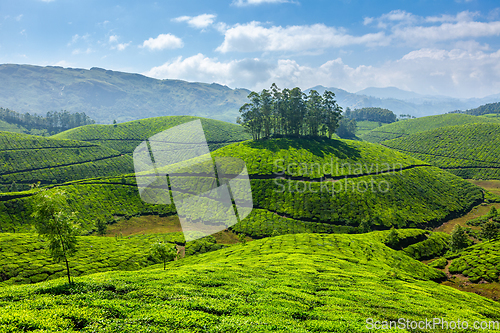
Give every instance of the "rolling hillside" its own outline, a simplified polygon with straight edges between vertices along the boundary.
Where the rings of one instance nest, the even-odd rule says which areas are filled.
[[[245,89],[232,89],[218,84],[194,83],[178,80],[158,80],[138,74],[119,72],[99,68],[79,69],[56,67],[44,67],[28,65],[2,64],[0,68],[0,106],[5,107],[21,112],[44,114],[49,111],[66,110],[70,112],[84,112],[99,123],[111,123],[115,119],[119,122],[159,116],[188,115],[207,117],[231,122],[235,122],[239,107],[247,102],[247,95],[251,92]]]
[[[40,181],[43,185],[61,183],[72,180],[104,176],[116,176],[133,171],[133,161],[129,156],[125,156],[119,152],[110,148],[101,146],[94,143],[70,140],[64,140],[7,132],[0,132],[0,191],[7,191],[14,181],[18,190],[28,189],[28,185]]]
[[[230,143],[250,139],[251,137],[241,126],[221,121],[203,118],[186,116],[174,116],[170,117],[164,117],[150,118],[112,125],[89,125],[76,128],[52,136],[58,139],[65,139],[85,141],[99,144],[116,150],[123,154],[131,154],[140,143],[155,134],[177,125],[185,123],[196,119],[200,119],[211,151],[226,145]]]
[[[341,232],[354,231],[359,228],[382,229],[396,225],[402,227],[429,226],[466,211],[482,200],[482,193],[480,189],[457,177],[402,154],[377,145],[349,140],[322,140],[275,139],[264,141],[247,141],[230,145],[216,151],[213,155],[217,158],[228,156],[242,158],[246,163],[251,181],[254,204],[254,212],[243,221],[232,228],[239,232],[244,232],[256,238],[271,235],[276,228],[280,233],[297,232],[330,232],[335,229]]]
[[[277,234],[312,232],[345,233],[389,228],[394,225],[401,227],[427,227],[463,213],[483,200],[483,193],[478,187],[458,177],[393,150],[369,143],[346,140],[330,140],[275,139],[262,141],[247,141],[231,144],[215,151],[213,155],[216,160],[228,157],[238,157],[246,162],[251,181],[254,209],[251,214],[240,223],[232,227],[236,232],[259,238]],[[89,179],[57,185],[68,193],[71,210],[76,212],[84,232],[92,231],[96,219],[100,218],[108,222],[114,221],[114,216],[129,216],[145,214],[176,214],[173,205],[151,205],[142,201],[138,192],[134,174],[122,177]],[[15,194],[0,195],[0,221],[3,232],[21,232],[30,230],[32,203],[34,191]],[[285,167],[284,174],[278,174]]]
[[[384,245],[380,233],[359,235],[332,235],[310,234],[290,235],[268,238],[201,255],[190,257],[168,264],[166,271],[157,269],[128,272],[108,272],[75,278],[75,286],[69,286],[61,279],[45,282],[31,286],[11,286],[0,288],[0,326],[7,332],[26,330],[35,331],[98,332],[272,332],[372,332],[367,326],[368,318],[376,321],[408,319],[410,323],[427,318],[441,318],[448,321],[468,321],[471,327],[474,321],[500,321],[500,304],[471,293],[465,293],[433,282],[443,278],[444,274]],[[450,331],[437,326],[435,332]],[[406,331],[419,332],[410,328]]]
[[[439,128],[434,130],[418,133],[382,142],[384,146],[406,153],[414,157],[467,179],[500,179],[500,123],[483,123]]]
[[[500,120],[493,118],[480,117],[455,113],[424,117],[400,121],[382,126],[374,129],[359,136],[365,141],[377,143],[384,141],[401,137],[442,127],[460,125],[474,123],[500,123]]]

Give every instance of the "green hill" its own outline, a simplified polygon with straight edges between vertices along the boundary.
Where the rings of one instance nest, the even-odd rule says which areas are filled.
[[[86,275],[98,272],[114,270],[136,270],[159,263],[156,259],[152,257],[149,251],[151,244],[159,240],[173,244],[185,246],[185,255],[193,255],[199,252],[206,252],[221,249],[224,245],[216,244],[215,238],[209,237],[190,242],[186,246],[184,237],[181,232],[172,232],[170,233],[137,235],[126,237],[109,237],[81,236],[77,237],[77,253],[69,259],[71,275],[76,276]],[[66,276],[66,268],[63,263],[55,263],[48,254],[47,242],[33,234],[21,233],[0,233],[0,264],[2,268],[0,275],[0,287],[15,284],[35,283],[60,277]]]
[[[413,134],[447,126],[452,126],[473,123],[500,123],[500,120],[494,118],[480,117],[469,115],[454,113],[450,113],[448,114],[438,115],[398,121],[394,123],[388,124],[374,129],[359,136],[365,141],[377,143],[387,140],[403,137]]]
[[[347,140],[272,139],[263,141],[234,143],[213,152],[214,158],[237,157],[245,161],[249,172],[254,205],[252,213],[240,223],[231,227],[237,232],[245,233],[254,238],[259,238],[276,234],[312,232],[354,232],[389,228],[394,225],[401,227],[428,227],[462,214],[483,199],[483,193],[478,187],[458,177],[393,150],[369,143]],[[68,193],[71,210],[76,212],[85,232],[93,230],[96,218],[112,223],[116,216],[131,216],[145,214],[175,214],[174,206],[146,204],[139,196],[134,174],[122,177],[89,179],[57,185]],[[30,230],[33,195],[34,191],[0,195],[0,221],[3,232],[21,232]],[[284,174],[278,174],[284,166]]]
[[[52,138],[77,140],[98,143],[102,145],[116,150],[124,154],[131,154],[140,143],[155,134],[170,128],[196,119],[200,119],[211,151],[233,142],[246,140],[252,138],[241,126],[221,121],[197,117],[185,116],[172,116],[170,117],[163,117],[151,118],[121,123],[114,125],[89,125],[76,128],[54,135]]]
[[[0,132],[0,190],[7,191],[14,181],[17,185],[17,190],[28,189],[30,184],[40,181],[44,184],[62,183],[67,181],[102,176],[115,176],[133,171],[133,161],[129,156],[125,156],[119,152],[110,148],[101,146],[94,143],[70,140],[62,140],[8,132]]]
[[[226,146],[212,153],[216,159],[229,156],[244,159],[251,180],[254,210],[245,220],[234,226],[235,230],[257,238],[271,235],[276,229],[278,233],[300,232],[355,232],[358,228],[370,229],[389,228],[393,225],[404,227],[429,226],[463,213],[482,200],[482,193],[480,189],[451,174],[395,151],[370,143],[347,140],[326,140],[275,139],[263,141],[247,141]]]
[[[0,327],[6,332],[30,331],[103,332],[329,332],[371,332],[370,321],[397,321],[402,318],[418,325],[417,321],[434,318],[450,321],[467,321],[471,327],[475,321],[495,322],[500,320],[500,304],[471,293],[465,293],[432,281],[442,279],[444,274],[384,245],[379,239],[380,233],[359,235],[336,235],[310,234],[290,235],[268,238],[169,263],[166,271],[158,269],[129,272],[107,272],[76,278],[74,286],[68,286],[62,278],[29,286],[9,286],[0,288]],[[435,332],[450,332],[446,327],[438,325]],[[418,332],[423,330],[409,328],[401,331]]]
[[[247,95],[251,92],[245,89],[234,89],[217,84],[200,83],[166,79],[160,80],[138,74],[113,71],[95,67],[88,69],[65,68],[52,66],[43,67],[30,65],[0,64],[0,105],[24,113],[44,114],[49,111],[66,110],[70,112],[84,112],[97,122],[110,124],[115,119],[119,122],[168,115],[193,115],[235,122],[240,107],[247,102]]]
[[[441,128],[382,142],[383,145],[408,154],[464,178],[471,179],[500,179],[500,123],[484,124],[472,124]]]
[[[500,240],[488,241],[477,244],[467,248],[458,254],[450,257],[451,261],[451,265],[449,267],[449,272],[453,274],[462,274],[468,277],[471,282],[476,283],[482,280],[490,282],[499,282],[500,274]]]

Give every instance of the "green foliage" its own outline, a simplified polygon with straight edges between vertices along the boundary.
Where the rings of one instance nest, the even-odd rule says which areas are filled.
[[[96,230],[98,235],[102,236],[106,234],[107,230],[107,224],[104,220],[100,219],[97,219],[95,224]]]
[[[455,274],[462,274],[469,277],[471,282],[476,283],[483,279],[489,282],[499,281],[500,267],[500,240],[489,242],[483,242],[469,247],[458,253],[458,255],[454,257],[449,269],[450,273]]]
[[[500,124],[494,123],[490,124],[482,123],[480,124],[471,124],[458,126],[446,127],[419,133],[383,142],[385,146],[405,153],[453,173],[463,178],[482,179],[500,179]]]
[[[160,132],[184,123],[198,119],[201,121],[210,150],[212,151],[230,143],[250,139],[251,137],[241,126],[221,121],[197,117],[185,116],[166,116],[119,123],[115,125],[89,125],[69,130],[55,135],[53,138],[85,141],[113,149],[123,154],[132,154],[135,148],[143,141]]]
[[[442,257],[435,260],[434,260],[427,265],[430,267],[441,269],[444,269],[448,263],[448,261],[446,258]]]
[[[242,233],[241,232],[238,236],[239,241],[242,245],[246,245],[246,235]]]
[[[471,242],[467,235],[466,230],[465,228],[457,224],[453,229],[451,233],[450,244],[450,249],[453,251],[458,251],[467,247],[471,245]]]
[[[152,214],[171,215],[176,213],[173,205],[152,205],[141,200],[137,188],[135,176],[126,176],[126,184],[121,183],[121,178],[99,178],[70,182],[53,187],[47,190],[49,193],[61,188],[66,192],[69,209],[75,213],[75,218],[81,225],[81,233],[91,233],[95,228],[95,221],[100,219],[106,222],[114,222],[116,216],[129,217],[143,214],[148,215]],[[3,232],[30,232],[30,225],[36,221],[30,216],[33,211],[35,190],[14,194],[0,194],[0,227]]]
[[[375,143],[402,137],[443,127],[468,124],[477,123],[499,123],[499,120],[462,114],[442,114],[444,115],[429,116],[399,121],[376,128],[373,130],[360,136],[364,140]]]
[[[223,250],[168,263],[168,270],[143,270],[136,272],[109,272],[79,278],[73,287],[64,286],[59,280],[46,282],[29,287],[9,287],[0,289],[0,324],[7,331],[18,331],[24,327],[42,331],[127,332],[264,332],[272,331],[289,332],[370,332],[366,325],[366,317],[381,320],[440,318],[451,320],[458,318],[469,322],[499,320],[500,306],[497,302],[440,285],[431,280],[440,280],[444,274],[387,247],[377,240],[378,233],[358,235],[317,235],[305,234],[281,236],[250,242],[245,246],[237,245]]]
[[[470,109],[465,112],[469,114],[477,116],[489,114],[499,114],[500,112],[500,102],[496,102],[498,103],[491,103],[483,105],[480,106],[474,109]]]
[[[270,90],[264,89],[261,93],[251,92],[248,96],[250,102],[243,105],[240,109],[241,116],[236,120],[251,133],[254,140],[276,136],[309,136],[314,137],[323,136],[331,138],[338,126],[342,110],[335,100],[335,93],[325,90],[322,96],[316,91],[312,89],[307,97],[298,87],[280,90],[273,82]]]
[[[350,119],[345,117],[340,120],[338,128],[336,134],[341,138],[351,139],[356,137],[356,130],[357,124],[355,119]]]
[[[84,112],[80,113],[74,113],[72,114],[66,111],[56,112],[48,111],[45,117],[36,114],[32,115],[29,113],[19,113],[8,109],[0,108],[0,120],[4,121],[8,123],[17,125],[19,127],[26,129],[32,134],[37,133],[31,130],[40,130],[44,132],[58,132],[77,127],[95,123],[95,121],[89,118]]]
[[[64,260],[66,265],[68,279],[68,283],[71,283],[69,264],[68,257],[74,255],[76,251],[77,240],[76,236],[78,232],[77,228],[74,222],[74,214],[67,211],[67,204],[65,194],[62,190],[58,189],[53,191],[42,190],[34,197],[35,203],[32,215],[35,221],[35,225],[38,235],[46,239],[49,243],[48,247],[52,258],[57,262]]]
[[[481,238],[491,241],[497,239],[500,233],[500,229],[499,228],[498,223],[492,221],[488,221],[481,226],[481,229],[480,234]]]
[[[397,118],[395,114],[391,111],[387,109],[376,107],[367,107],[359,109],[351,110],[345,112],[345,117],[359,121],[371,121],[385,123],[391,123],[395,122]]]
[[[27,190],[31,184],[39,181],[44,184],[62,183],[68,181],[103,176],[117,176],[124,173],[130,173],[134,170],[132,158],[124,156],[115,150],[92,143],[68,140],[58,140],[51,138],[40,137],[23,134],[0,132],[0,184],[8,185],[15,181],[20,190]]]
[[[450,235],[440,232],[432,232],[434,233],[427,234],[425,239],[416,243],[410,245],[404,248],[404,252],[408,255],[415,259],[420,260],[425,260],[434,258],[445,254],[450,248]]]
[[[389,233],[385,242],[386,245],[394,249],[398,249],[399,243],[400,243],[400,239],[398,231],[393,227],[392,227]]]
[[[157,259],[160,260],[163,264],[163,268],[165,271],[166,267],[166,262],[174,260],[177,256],[177,249],[175,245],[174,244],[170,244],[159,241],[157,242],[152,244],[150,249],[152,257]]]

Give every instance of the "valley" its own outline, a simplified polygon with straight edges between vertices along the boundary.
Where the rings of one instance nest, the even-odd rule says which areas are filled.
[[[429,317],[494,322],[500,321],[499,278],[500,239],[483,239],[484,220],[494,207],[500,209],[500,184],[495,172],[483,172],[495,168],[498,125],[495,118],[451,114],[404,120],[382,125],[373,122],[359,123],[363,129],[356,140],[321,137],[276,136],[253,141],[243,126],[197,117],[175,116],[144,119],[110,125],[86,125],[50,136],[36,136],[6,131],[0,132],[1,183],[0,210],[0,332],[32,331],[133,332],[149,329],[155,332],[254,332],[256,328],[265,331],[310,332],[368,331],[367,319],[416,321]],[[141,199],[134,168],[133,149],[154,134],[200,119],[211,156],[203,155],[192,160],[203,170],[214,160],[221,175],[236,175],[245,163],[254,207],[247,217],[211,235],[187,242],[175,204],[148,203]],[[67,284],[65,263],[50,259],[48,242],[34,230],[40,194],[55,195],[64,190],[67,208],[78,225],[76,253],[68,259],[73,284]],[[179,257],[164,264],[149,250],[154,242],[176,247]],[[457,252],[450,248],[457,224],[463,228],[470,243]],[[176,189],[183,195],[198,193],[191,180]],[[202,172],[195,177],[200,184],[210,184],[211,176]],[[391,133],[380,141],[368,142],[368,138],[381,138],[380,133]],[[74,304],[68,312],[67,302]]]

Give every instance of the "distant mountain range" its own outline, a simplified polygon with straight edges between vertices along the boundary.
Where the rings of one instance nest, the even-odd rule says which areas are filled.
[[[163,80],[154,79],[143,75],[106,70],[101,68],[77,69],[48,66],[44,67],[30,65],[2,64],[0,68],[0,107],[8,108],[16,111],[43,114],[49,111],[67,110],[71,112],[84,112],[99,123],[111,123],[114,119],[119,122],[166,115],[184,115],[199,116],[233,122],[239,114],[238,110],[247,100],[250,89],[234,89],[214,83],[210,84],[167,79]],[[494,95],[479,99],[459,99],[442,96],[426,96],[392,87],[384,88],[367,88],[356,93],[351,93],[341,89],[316,86],[305,91],[314,89],[321,93],[326,89],[333,91],[336,95],[339,105],[345,108],[380,107],[389,109],[397,114],[410,114],[414,116],[422,116],[440,114],[456,110],[463,110],[477,107],[483,104],[500,101],[500,94]]]

